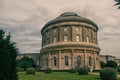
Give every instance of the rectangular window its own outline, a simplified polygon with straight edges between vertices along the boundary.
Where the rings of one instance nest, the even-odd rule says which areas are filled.
[[[64,41],[68,41],[68,36],[65,35],[64,37]]]
[[[54,44],[57,40],[56,37],[54,37]]]
[[[80,41],[80,38],[78,34],[76,37],[76,41]]]
[[[85,41],[90,42],[90,38],[88,37],[86,37],[87,40]]]
[[[65,65],[66,66],[70,65],[69,64],[68,60],[68,56],[66,56],[64,57]]]
[[[64,28],[64,31],[67,31],[67,28]]]

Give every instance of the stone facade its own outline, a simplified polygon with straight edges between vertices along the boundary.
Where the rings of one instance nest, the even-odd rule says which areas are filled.
[[[56,70],[65,70],[77,67],[82,67],[86,66],[92,69],[100,69],[100,58],[99,54],[100,50],[99,45],[98,47],[97,34],[98,28],[96,24],[90,20],[86,18],[79,16],[75,13],[71,12],[66,12],[68,13],[64,13],[55,19],[49,22],[43,27],[41,31],[42,37],[42,47],[40,53],[40,68],[43,69],[50,68]]]
[[[100,61],[107,63],[107,61],[115,61],[116,62],[119,67],[120,65],[120,58],[114,57],[116,56],[108,55],[100,55]]]
[[[115,61],[115,59],[118,59],[114,56],[108,55],[100,55],[100,61],[107,63],[105,62],[110,61]]]
[[[16,59],[20,59],[19,60],[24,57],[28,57],[34,59],[34,60],[36,64],[36,65],[40,66],[39,62],[40,64],[40,53],[20,53],[18,54]],[[120,59],[114,56],[108,55],[100,55],[100,61],[105,62],[105,63],[110,60],[115,61],[118,65],[119,67],[120,65]],[[77,52],[79,51],[74,51]],[[76,63],[75,65],[77,66]],[[81,56],[83,56],[82,54]],[[83,59],[82,61],[84,61]],[[108,57],[109,57],[109,58],[108,59]],[[76,58],[76,60],[77,60],[77,59]],[[39,69],[39,68],[38,67],[38,69]]]

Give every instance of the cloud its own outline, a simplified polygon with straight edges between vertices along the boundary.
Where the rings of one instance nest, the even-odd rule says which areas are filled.
[[[98,35],[98,39],[101,50],[101,54],[111,54],[117,56],[119,56],[120,50],[119,51],[120,44],[119,39],[120,41],[119,35],[120,37],[120,26],[119,28],[120,23],[119,18],[120,20],[120,12],[115,5],[114,7],[115,2],[111,0],[73,0],[60,0],[62,1],[54,0],[50,1],[46,0],[0,0],[0,28],[1,28],[8,32],[11,32],[12,38],[13,41],[17,42],[17,46],[20,50],[21,53],[32,52],[39,52],[41,45],[41,36],[40,31],[45,24],[49,21],[57,17],[61,14],[65,12],[74,12],[81,16],[85,17],[92,20],[93,21],[97,24],[99,28]]]

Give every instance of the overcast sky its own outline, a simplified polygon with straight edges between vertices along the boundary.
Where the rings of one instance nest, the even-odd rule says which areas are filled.
[[[114,0],[0,0],[0,29],[4,29],[7,33],[10,32],[11,32],[12,38],[13,41],[17,43],[17,45],[16,45],[19,49],[20,53],[25,53],[29,52],[32,53],[34,52],[39,53],[41,46],[41,36],[40,31],[43,26],[49,21],[57,17],[61,14],[65,12],[74,12],[81,16],[88,18],[95,22],[98,26],[99,27],[98,36],[98,40],[101,50],[100,54],[111,55],[115,56],[120,57],[120,14],[120,10],[117,9],[117,6],[112,6],[115,4]]]

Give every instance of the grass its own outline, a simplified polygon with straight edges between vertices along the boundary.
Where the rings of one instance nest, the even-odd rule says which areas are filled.
[[[86,75],[79,75],[74,73],[62,72],[54,72],[49,74],[49,73],[40,72],[36,72],[36,74],[34,75],[28,75],[24,72],[19,72],[18,75],[18,79],[21,80],[101,80],[99,76],[97,75],[92,74]],[[120,78],[118,79],[119,80],[120,80]]]

